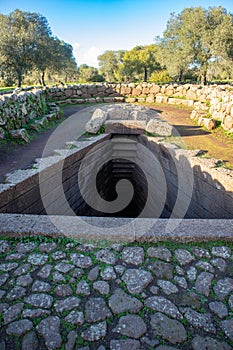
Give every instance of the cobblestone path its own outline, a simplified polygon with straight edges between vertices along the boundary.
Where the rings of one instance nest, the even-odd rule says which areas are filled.
[[[232,245],[212,244],[195,245],[169,244],[139,244],[115,245],[100,247],[90,244],[79,244],[74,241],[37,239],[24,240],[16,239],[0,240],[0,350],[17,349],[27,350],[48,349],[81,350],[96,349],[126,350],[147,349],[167,350],[178,349],[209,350],[226,350],[233,349],[233,264]]]

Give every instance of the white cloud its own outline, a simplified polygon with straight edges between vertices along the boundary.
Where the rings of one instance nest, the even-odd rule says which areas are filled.
[[[72,45],[75,51],[76,50],[80,47],[80,44],[76,42]]]
[[[75,43],[72,45],[74,49],[74,55],[78,64],[79,65],[84,64],[84,63],[90,66],[98,67],[98,61],[97,57],[103,52],[103,50],[95,46],[87,47],[82,47],[79,43]]]

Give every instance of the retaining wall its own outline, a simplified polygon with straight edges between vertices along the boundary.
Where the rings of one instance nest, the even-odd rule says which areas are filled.
[[[47,88],[43,90],[21,91],[6,95],[0,95],[0,139],[4,138],[5,132],[7,131],[30,127],[32,120],[39,117],[43,118],[48,110],[48,102],[54,101],[58,104],[65,104],[69,103],[74,104],[104,102],[110,103],[115,102],[137,102],[177,104],[192,107],[194,111],[191,118],[198,120],[199,117],[206,117],[221,121],[222,127],[227,131],[233,132],[233,87],[228,85],[221,85],[206,86],[187,84],[182,85],[174,84],[159,85],[150,83],[132,84],[116,84],[100,83],[98,84],[81,84],[77,85]],[[39,124],[43,126],[43,121]],[[37,127],[31,126],[35,129]]]
[[[147,203],[147,209],[142,217],[161,218],[170,217],[171,213],[173,218],[231,219],[233,214],[233,180],[232,171],[207,165],[206,161],[195,156],[189,151],[179,149],[174,146],[143,135],[132,135],[124,141],[108,134],[99,136],[91,141],[73,143],[77,148],[70,149],[64,160],[64,155],[45,158],[35,165],[36,169],[16,171],[6,179],[7,183],[0,185],[0,213],[64,215],[114,216],[114,214],[94,209],[86,204],[82,197],[82,193],[92,196],[95,182],[101,196],[106,200],[114,200],[116,183],[121,179],[128,178],[134,186],[135,192],[131,206],[115,215],[123,217],[138,217]],[[106,164],[96,178],[95,169],[102,163]],[[150,150],[158,161],[153,167],[151,153],[149,157],[146,149]],[[80,166],[83,160],[85,156],[85,165],[80,171]],[[86,154],[95,147],[93,154]],[[136,162],[137,167],[130,162]],[[110,161],[106,162],[109,155]]]

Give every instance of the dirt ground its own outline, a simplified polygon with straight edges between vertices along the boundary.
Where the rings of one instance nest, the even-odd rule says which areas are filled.
[[[174,126],[181,137],[186,149],[201,149],[207,151],[206,156],[226,161],[226,166],[229,166],[233,168],[233,139],[228,138],[222,131],[218,130],[211,133],[194,124],[189,117],[192,109],[180,108],[174,106],[160,105],[147,106],[153,108],[161,112],[164,119]],[[47,141],[56,127],[47,130],[42,133],[37,135],[29,144],[6,144],[0,145],[0,182],[4,180],[4,175],[17,169],[25,169],[30,167],[34,163],[35,159],[41,157]],[[79,111],[86,106],[80,106],[63,107],[65,119],[74,113]],[[59,144],[56,148],[62,148],[64,144]]]
[[[149,107],[162,112],[162,117],[168,122],[174,126],[181,137],[186,149],[200,149],[206,151],[205,156],[208,157],[212,157],[224,161],[227,167],[233,168],[233,139],[229,137],[223,132],[221,128],[216,129],[212,132],[208,132],[201,127],[197,125],[190,119],[191,109],[187,108],[178,108],[173,106],[163,105],[164,106],[158,105]]]

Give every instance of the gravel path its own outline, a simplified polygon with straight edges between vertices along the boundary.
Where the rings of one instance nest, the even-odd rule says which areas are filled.
[[[102,248],[91,244],[82,244],[66,239],[57,240],[37,238],[25,240],[15,239],[0,241],[0,349],[20,349],[24,350],[49,349],[63,349],[67,350],[80,349],[116,350],[151,349],[165,350],[180,349],[207,350],[227,350],[233,348],[233,257],[231,247],[224,245],[211,246],[207,244],[203,246],[171,244],[119,245],[106,246]]]

